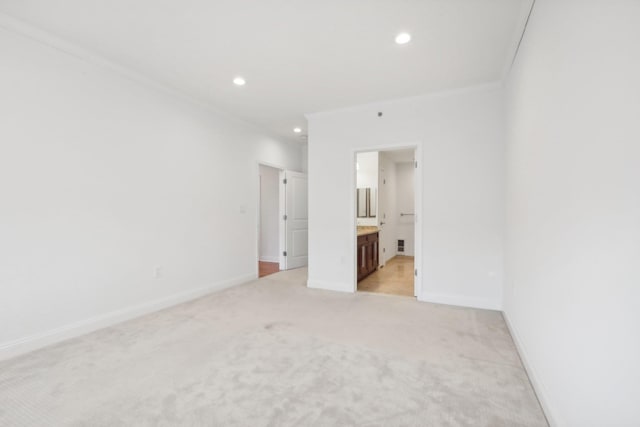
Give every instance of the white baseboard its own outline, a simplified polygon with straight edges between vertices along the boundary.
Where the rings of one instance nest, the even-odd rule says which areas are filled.
[[[402,256],[413,257],[415,256],[413,251],[409,251],[399,252],[399,251],[395,254],[398,256]]]
[[[261,256],[258,260],[264,262],[279,263],[279,257],[277,256]]]
[[[399,254],[398,252],[391,252],[391,250],[385,259],[385,264],[388,263],[388,262]]]
[[[336,291],[340,292],[353,293],[353,284],[348,284],[336,282],[323,281],[313,280],[307,280],[307,287],[314,289],[319,289],[323,290]]]
[[[482,309],[495,310],[499,311],[502,310],[501,302],[486,298],[462,297],[463,296],[454,295],[440,294],[428,292],[424,292],[417,297],[419,301],[441,304],[458,306]]]
[[[69,324],[43,332],[0,344],[0,360],[4,360],[82,335],[134,318],[191,300],[195,299],[210,293],[218,291],[256,279],[256,273],[225,280],[211,285],[172,295],[148,302],[128,307]]]
[[[503,317],[519,354],[520,358],[539,401],[550,427],[559,427],[565,425],[559,422],[555,412],[552,408],[549,402],[548,395],[544,386],[541,382],[539,377],[530,362],[527,351],[514,326],[510,321],[507,314],[503,310]]]

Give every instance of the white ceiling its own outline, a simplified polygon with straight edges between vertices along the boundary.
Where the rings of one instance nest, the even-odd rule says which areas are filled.
[[[257,124],[285,138],[298,139],[291,130],[295,125],[307,130],[304,114],[394,98],[416,95],[501,80],[510,63],[532,0],[140,0],[0,0],[0,12],[13,17],[161,83],[177,89],[212,106]],[[412,42],[402,46],[394,44],[394,37],[400,31],[411,32]],[[245,87],[233,86],[232,78],[240,74],[248,80]]]

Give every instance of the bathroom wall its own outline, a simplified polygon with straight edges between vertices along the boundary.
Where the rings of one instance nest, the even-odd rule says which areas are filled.
[[[395,188],[397,196],[396,199],[397,212],[395,217],[396,229],[396,240],[400,239],[404,240],[404,252],[397,254],[408,256],[414,256],[415,240],[415,215],[401,216],[400,213],[411,213],[415,214],[414,178],[415,174],[415,170],[413,162],[401,162],[396,164],[396,179]]]

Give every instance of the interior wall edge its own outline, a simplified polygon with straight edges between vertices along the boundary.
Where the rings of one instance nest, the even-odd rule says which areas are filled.
[[[503,311],[502,314],[519,356],[532,386],[548,422],[551,427],[564,427],[566,424],[560,422],[553,407],[550,403],[549,394],[539,375],[530,362],[526,348],[517,331],[517,329],[510,319],[507,311]]]

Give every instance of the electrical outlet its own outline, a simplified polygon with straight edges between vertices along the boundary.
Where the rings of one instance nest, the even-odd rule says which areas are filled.
[[[154,266],[153,276],[155,279],[159,279],[161,277],[162,273],[162,269],[160,266],[156,266],[155,268]]]

